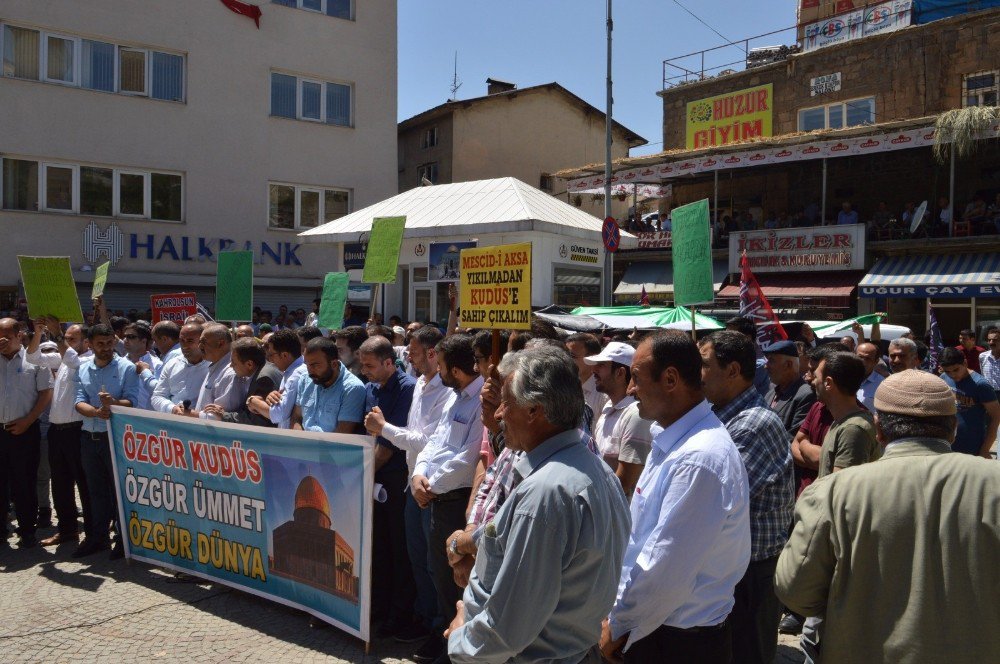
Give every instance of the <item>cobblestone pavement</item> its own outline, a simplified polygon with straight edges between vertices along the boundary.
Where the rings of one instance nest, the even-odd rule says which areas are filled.
[[[0,651],[4,662],[134,662],[138,661],[261,662],[406,662],[415,647],[388,640],[375,642],[367,657],[362,642],[333,628],[310,629],[308,618],[300,612],[218,585],[177,581],[171,573],[140,563],[111,562],[103,552],[78,561],[68,557],[75,545],[66,544],[56,548],[0,548]],[[783,636],[776,664],[798,664],[802,659],[794,638]]]

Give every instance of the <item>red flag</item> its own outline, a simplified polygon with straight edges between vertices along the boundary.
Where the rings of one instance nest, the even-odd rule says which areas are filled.
[[[781,340],[787,340],[788,336],[768,302],[749,266],[749,259],[744,251],[740,262],[741,270],[740,293],[740,315],[750,318],[757,327],[757,343],[763,348]]]
[[[262,14],[261,10],[259,6],[236,0],[220,0],[224,5],[234,12],[252,19],[255,23],[258,29],[260,18]]]
[[[649,296],[643,284],[639,304],[641,306],[650,306]]]

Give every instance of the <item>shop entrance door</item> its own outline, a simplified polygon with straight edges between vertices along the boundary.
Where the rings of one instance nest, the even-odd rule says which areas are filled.
[[[961,330],[973,327],[972,312],[972,303],[968,300],[932,300],[930,305],[934,307],[936,317],[940,328],[943,342],[945,346],[954,346],[958,344],[958,337]],[[927,330],[930,325],[928,316]]]

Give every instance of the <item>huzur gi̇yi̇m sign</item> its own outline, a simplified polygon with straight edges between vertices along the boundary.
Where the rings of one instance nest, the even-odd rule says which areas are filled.
[[[769,137],[773,135],[773,85],[767,84],[690,102],[686,107],[686,148],[693,149],[725,145],[759,137]]]

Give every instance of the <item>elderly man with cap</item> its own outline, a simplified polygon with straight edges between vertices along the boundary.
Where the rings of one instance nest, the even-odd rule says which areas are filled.
[[[618,477],[627,496],[631,495],[644,466],[652,444],[651,421],[639,417],[637,400],[627,392],[631,379],[631,366],[635,350],[630,344],[612,341],[601,352],[584,358],[586,365],[591,366],[597,391],[608,397],[602,409],[596,415],[596,420],[593,430],[595,441],[602,456]]]
[[[877,436],[886,449],[881,460],[823,478],[805,490],[797,503],[793,533],[779,559],[775,582],[777,593],[787,606],[805,615],[826,615],[821,652],[823,662],[891,662],[996,661],[1000,648],[1000,603],[995,600],[1000,582],[1000,466],[950,451],[956,425],[955,395],[941,379],[922,371],[906,370],[885,379],[875,394]]]
[[[768,345],[763,351],[767,360],[767,369],[772,385],[765,398],[765,404],[777,413],[785,428],[790,445],[811,407],[816,400],[816,396],[809,384],[805,382],[799,369],[798,349],[793,341],[784,340]]]

